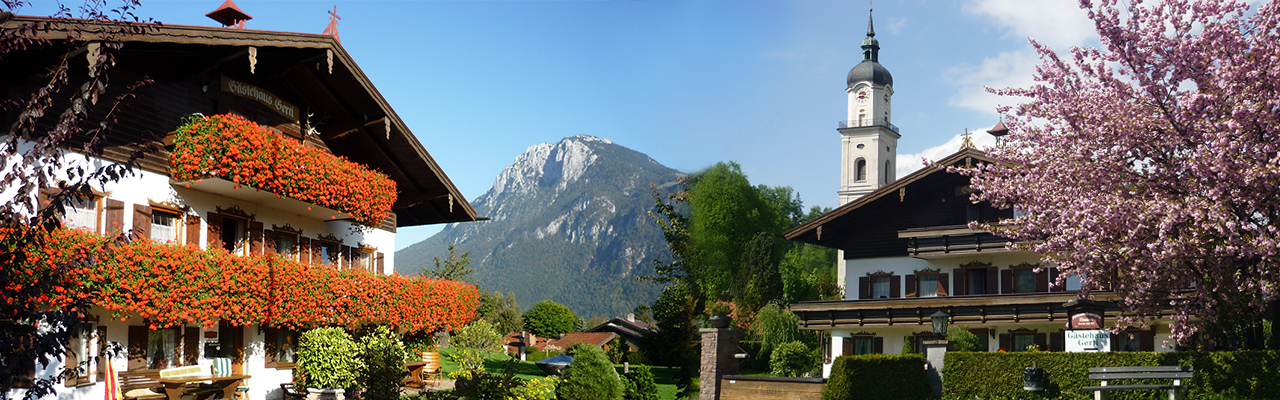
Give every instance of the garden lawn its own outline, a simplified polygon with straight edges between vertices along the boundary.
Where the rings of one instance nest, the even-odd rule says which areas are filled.
[[[660,399],[674,399],[677,392],[676,385],[676,375],[679,369],[672,367],[650,366],[651,371],[654,377]],[[548,376],[531,361],[517,361],[511,362],[511,367],[515,369],[515,376],[526,380],[542,378]],[[504,354],[495,352],[486,357],[484,364],[486,371],[499,372],[503,370],[505,365],[512,358]],[[449,357],[454,353],[452,348],[439,349],[441,357],[441,367],[446,379],[450,372],[459,371],[459,366]],[[619,374],[623,374],[623,366],[619,364],[614,364]]]

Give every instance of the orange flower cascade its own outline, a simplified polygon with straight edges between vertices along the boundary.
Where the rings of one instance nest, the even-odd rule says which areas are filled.
[[[43,248],[27,249],[31,262],[28,270],[64,265],[71,260],[88,260],[61,277],[47,297],[40,300],[53,308],[62,308],[76,299],[92,298],[94,303],[111,311],[112,317],[123,320],[131,316],[147,318],[154,329],[193,323],[214,327],[223,319],[238,325],[254,324],[291,328],[326,326],[350,326],[365,323],[384,323],[398,329],[417,330],[456,329],[475,317],[480,295],[474,286],[452,281],[394,275],[385,276],[362,270],[340,270],[281,259],[275,255],[235,256],[221,249],[205,251],[194,245],[179,246],[143,239],[124,243],[99,235],[75,230],[60,230],[50,233]],[[32,282],[10,282],[9,286],[28,284]]]
[[[366,226],[377,226],[386,218],[397,198],[396,183],[383,174],[346,159],[283,137],[237,115],[225,114],[206,117],[190,117],[176,130],[170,164],[172,178],[181,181],[195,181],[211,176],[351,214],[357,222]]]

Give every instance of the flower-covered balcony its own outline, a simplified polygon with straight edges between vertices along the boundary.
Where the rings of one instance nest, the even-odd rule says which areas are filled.
[[[91,299],[92,304],[105,308],[112,319],[145,318],[155,328],[195,324],[212,327],[224,320],[240,326],[253,324],[279,327],[354,326],[369,323],[380,323],[407,330],[456,329],[474,318],[480,295],[474,286],[465,283],[414,276],[384,275],[357,269],[338,270],[285,259],[271,253],[242,257],[221,250],[205,251],[194,245],[183,246],[143,239],[126,242],[82,230],[59,230],[41,233],[39,245],[24,246],[26,265],[16,266],[31,273],[1,285],[6,290],[49,286],[48,294],[37,301],[52,308],[64,308],[79,299]],[[0,230],[0,237],[13,233]]]
[[[321,220],[351,219],[364,226],[376,226],[386,219],[397,198],[397,184],[384,174],[330,153],[284,137],[239,116],[227,114],[205,117],[191,117],[174,133],[170,164],[172,184],[255,203]]]

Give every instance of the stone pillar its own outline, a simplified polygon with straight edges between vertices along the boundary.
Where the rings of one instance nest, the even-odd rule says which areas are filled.
[[[922,342],[925,347],[925,352],[926,360],[929,366],[928,370],[926,374],[929,380],[935,398],[940,398],[942,394],[942,373],[944,366],[944,356],[947,351],[949,342],[946,340],[926,340]]]
[[[743,331],[726,328],[710,328],[708,329],[700,329],[701,337],[700,380],[700,391],[699,400],[718,400],[720,391],[720,379],[725,375],[735,374],[740,361],[735,356],[738,351],[738,345],[743,335]]]

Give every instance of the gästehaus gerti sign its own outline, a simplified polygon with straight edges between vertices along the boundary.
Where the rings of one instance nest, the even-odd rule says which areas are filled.
[[[1069,330],[1064,332],[1065,336],[1065,350],[1068,352],[1110,352],[1111,331],[1107,330]]]
[[[251,84],[235,80],[225,76],[221,76],[221,91],[231,93],[239,96],[257,101],[292,121],[298,121],[299,108],[282,100],[275,94],[257,87]]]

